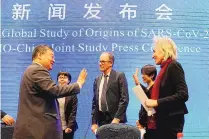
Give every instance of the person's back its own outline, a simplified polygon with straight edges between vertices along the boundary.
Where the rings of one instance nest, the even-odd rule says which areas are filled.
[[[44,79],[39,78],[41,75],[36,74],[41,71],[46,72],[42,74],[48,73],[49,76],[49,72],[41,66],[35,63],[31,64],[33,65],[28,66],[28,67],[24,73],[23,77],[21,81],[20,88],[20,101],[23,103],[20,103],[20,108],[21,108],[19,113],[23,112],[24,114],[29,116],[35,114],[39,114],[52,113],[57,114],[56,107],[51,107],[55,105],[55,96],[47,92],[47,85],[50,89],[50,86],[55,85],[56,85],[55,82],[51,84],[43,84],[43,85],[45,89],[44,91],[43,88],[39,88],[39,83],[38,83],[40,79],[42,80]],[[28,113],[24,113],[25,111],[30,112]],[[37,82],[37,86],[36,83],[33,82]],[[52,79],[47,79],[50,80]]]
[[[33,51],[32,57],[33,63],[29,66],[28,66],[23,75],[20,85],[20,89],[17,119],[16,122],[13,137],[13,139],[62,139],[62,135],[61,124],[58,111],[56,98],[65,96],[74,95],[80,92],[80,89],[84,83],[86,79],[87,73],[85,69],[81,71],[79,76],[77,82],[69,85],[64,86],[60,86],[56,85],[54,81],[52,80],[50,75],[49,70],[52,70],[53,65],[55,61],[54,58],[54,54],[53,49],[46,45],[38,45]]]
[[[49,133],[47,134],[53,134],[54,131],[55,132],[62,132],[60,131],[55,131],[61,128],[56,126],[60,126],[59,115],[57,114],[56,107],[56,99],[51,94],[47,93],[47,89],[43,90],[33,83],[40,79],[39,78],[37,74],[37,72],[43,71],[43,74],[47,73],[49,74],[47,70],[43,67],[35,63],[31,64],[33,65],[28,66],[23,75],[20,86],[19,107],[18,106],[17,122],[15,128],[14,138],[20,138],[37,137],[40,135],[44,136],[46,129],[53,129],[47,127],[54,126],[53,131],[53,132]],[[24,130],[24,135],[22,134],[15,134],[22,131]],[[49,121],[46,120],[49,118]],[[40,136],[40,138],[44,138],[42,137]]]

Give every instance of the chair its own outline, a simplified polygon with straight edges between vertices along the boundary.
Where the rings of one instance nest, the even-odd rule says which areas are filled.
[[[121,123],[117,124],[110,124],[104,125],[98,128],[96,134],[97,139],[141,139],[141,133],[138,129],[138,128],[134,126]]]

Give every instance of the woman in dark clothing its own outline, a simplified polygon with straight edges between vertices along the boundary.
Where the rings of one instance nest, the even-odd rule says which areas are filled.
[[[77,106],[78,100],[76,95],[72,95],[74,96],[69,96],[61,98],[58,98],[60,114],[62,126],[63,132],[63,139],[73,139],[74,137],[74,133],[77,129],[78,128],[76,120]],[[63,86],[69,84],[71,81],[71,77],[70,73],[66,72],[59,72],[57,76],[57,80],[59,84],[59,85]]]
[[[152,126],[152,128],[156,129],[156,139],[176,139],[179,132],[183,132],[184,122],[184,115],[188,113],[187,107],[186,107],[185,103],[188,99],[188,90],[187,85],[185,79],[184,71],[180,63],[176,61],[177,57],[177,49],[175,44],[173,40],[167,37],[160,37],[155,39],[153,50],[153,55],[152,57],[155,61],[156,65],[160,65],[161,69],[156,78],[155,83],[153,86],[150,99],[146,100],[145,105],[150,108],[155,108],[156,112],[154,121],[152,118],[152,125],[148,124],[148,126]],[[149,119],[148,122],[149,123]]]
[[[156,67],[152,65],[146,65],[142,67],[141,72],[142,77],[143,81],[143,82],[147,84],[147,87],[146,87],[141,84],[140,83],[138,77],[138,67],[136,70],[135,74],[133,76],[134,80],[136,85],[141,85],[142,88],[146,94],[149,99],[151,95],[151,92],[157,73]],[[146,111],[142,105],[141,104],[141,108],[139,112],[139,120],[136,121],[136,124],[139,129],[144,128],[146,129],[146,134],[144,135],[144,139],[155,139],[155,129],[148,129],[147,126],[147,119],[149,118]]]

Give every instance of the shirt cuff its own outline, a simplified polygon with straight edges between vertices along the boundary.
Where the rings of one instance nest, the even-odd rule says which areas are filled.
[[[79,86],[80,90],[82,87],[82,86],[80,82],[77,82]]]

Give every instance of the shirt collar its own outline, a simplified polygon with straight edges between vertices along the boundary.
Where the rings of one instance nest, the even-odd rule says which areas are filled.
[[[40,63],[33,61],[33,63],[35,63],[43,67]]]
[[[110,72],[106,74],[108,78],[110,76]],[[102,76],[104,77],[105,75],[103,72]]]

